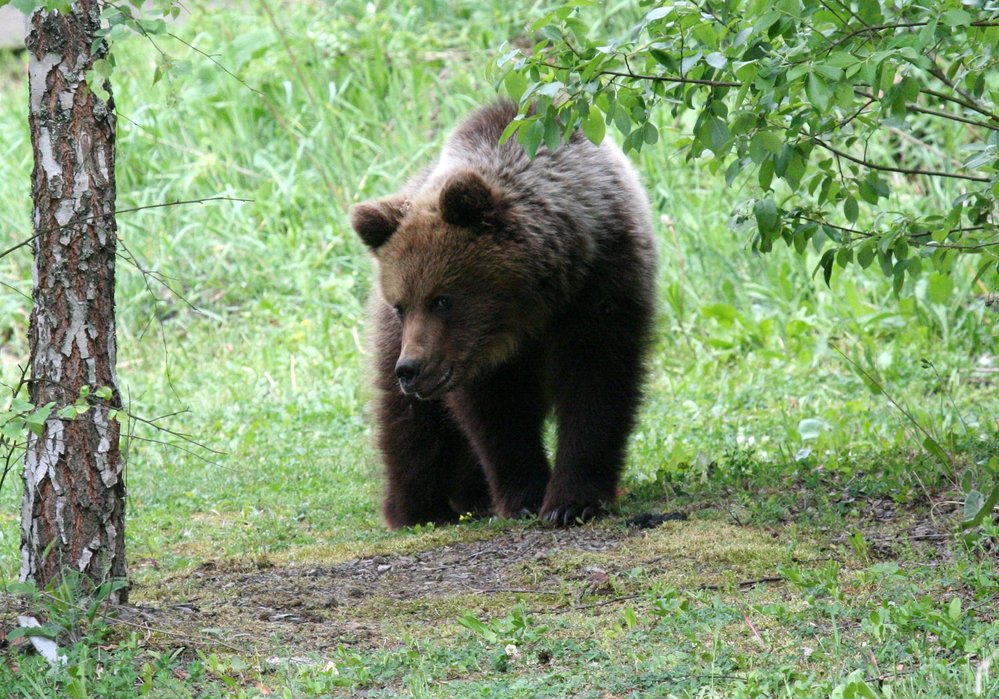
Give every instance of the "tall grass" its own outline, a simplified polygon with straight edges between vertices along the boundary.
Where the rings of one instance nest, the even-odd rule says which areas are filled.
[[[129,429],[129,554],[140,577],[152,562],[171,570],[201,558],[257,551],[287,551],[312,542],[372,541],[388,536],[377,519],[379,475],[367,414],[363,308],[371,277],[366,255],[347,224],[347,208],[361,199],[389,193],[432,156],[448,129],[467,111],[495,96],[490,63],[503,43],[523,40],[523,26],[540,12],[538,2],[448,2],[250,3],[238,10],[194,3],[190,19],[153,43],[137,38],[116,47],[115,95],[119,113],[118,191],[121,209],[220,197],[240,199],[146,209],[118,217],[122,242],[143,268],[156,271],[160,282],[121,260],[118,294],[121,380],[132,412],[193,437],[214,452],[141,424]],[[975,297],[968,270],[923,277],[896,300],[884,279],[856,270],[836,276],[829,290],[812,274],[817,257],[779,250],[763,258],[752,257],[745,235],[731,230],[729,216],[746,194],[700,164],[684,162],[676,146],[680,128],[659,114],[661,142],[636,157],[661,221],[662,313],[646,409],[635,437],[629,482],[723,472],[727,455],[752,449],[755,458],[781,472],[821,467],[852,469],[867,456],[919,450],[912,428],[835,351],[834,346],[868,369],[922,421],[966,450],[995,438],[996,395],[972,370],[994,350],[996,323]],[[0,86],[0,222],[6,246],[30,235],[25,83],[16,79]],[[23,250],[0,260],[0,334],[5,377],[26,358],[25,335],[30,293],[30,256]],[[17,572],[17,487],[0,492],[0,578]],[[818,436],[805,440],[797,429],[802,419],[821,420]],[[163,51],[176,62],[162,80],[151,80]],[[621,23],[637,9],[624,2],[605,11]]]

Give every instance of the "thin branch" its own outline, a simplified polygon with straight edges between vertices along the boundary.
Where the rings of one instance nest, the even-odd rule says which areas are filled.
[[[4,465],[2,474],[0,474],[0,492],[2,492],[3,486],[8,475],[13,468],[14,456],[27,445],[25,444],[20,444],[14,441],[8,441],[4,437],[0,443],[6,443],[8,448],[4,458]],[[12,400],[17,397],[21,390],[27,383],[26,379],[29,367],[28,363],[17,366],[20,371],[20,375],[16,383],[9,387],[11,392],[11,396]]]
[[[296,145],[300,145],[298,134],[285,118],[282,113],[273,103],[264,92],[251,86],[244,80],[224,66],[214,57],[186,41],[173,33],[167,32],[167,34],[179,42],[207,59],[224,72],[260,98],[267,109],[278,124],[290,135],[296,140]],[[331,195],[336,196],[337,190],[329,176],[326,168],[309,148],[304,148],[302,152],[312,162]]]
[[[641,74],[630,72],[607,70],[602,70],[597,74],[603,76],[612,76],[638,80],[645,80],[659,82],[682,84],[693,84],[704,85],[714,87],[742,87],[743,83],[739,82],[721,81],[688,78],[680,76],[661,76]],[[558,70],[565,70],[570,71],[576,69],[569,67],[549,62],[545,64],[551,68]]]
[[[301,68],[300,63],[289,42],[287,35],[282,27],[278,22],[267,0],[258,0],[259,4],[264,10],[271,25],[280,37],[285,50],[289,57],[299,80],[313,108],[319,110],[318,102],[309,85]]]
[[[909,175],[917,175],[959,179],[983,182],[991,182],[990,178],[982,176],[914,169],[903,168],[873,163],[841,151],[818,138],[812,136],[810,140],[820,146],[834,154],[855,163],[874,170],[899,173]]]
[[[935,56],[931,55],[936,51],[930,52],[930,57],[933,62],[933,66],[929,70],[930,74],[937,78],[941,82],[949,87],[970,102],[976,102],[977,100],[972,94],[966,91],[949,79],[937,63]]]
[[[907,141],[912,144],[925,149],[943,161],[950,160],[951,164],[957,167],[963,167],[961,161],[945,153],[936,146],[921,139],[908,132],[893,126],[887,126],[888,130],[896,135],[900,138]]]
[[[117,254],[131,264],[139,271],[143,278],[146,289],[155,300],[156,296],[149,284],[147,279],[152,279],[163,287],[189,307],[193,311],[200,313],[201,311],[197,306],[182,294],[174,289],[166,280],[165,276],[153,270],[149,270],[142,266],[138,259],[126,245],[121,237],[119,237],[117,243],[125,253],[125,255]]]
[[[870,26],[859,15],[855,13],[849,5],[841,0],[836,0],[837,4],[846,11],[855,19],[861,24],[865,26]]]
[[[740,589],[748,589],[763,584],[781,582],[785,579],[781,576],[769,576],[760,578],[742,581],[740,581],[735,585]],[[701,590],[725,590],[731,586],[727,584],[705,584],[698,587]]]
[[[208,446],[194,439],[191,435],[175,431],[160,425],[150,420],[135,415],[128,411],[122,410],[130,418],[140,423],[148,425],[158,431],[180,439],[192,445],[218,456],[226,456],[227,452],[221,451]]]
[[[628,78],[638,80],[646,80],[660,82],[682,84],[693,84],[704,85],[714,87],[726,87],[739,88],[743,86],[742,82],[721,81],[702,79],[696,79],[679,76],[660,76],[640,74],[628,73],[620,71],[604,70],[598,74]],[[557,65],[550,66],[557,69],[568,69]]]
[[[834,224],[822,219],[818,219],[800,214],[794,218],[811,222],[862,238],[872,238],[875,234],[858,229]],[[999,246],[999,240],[968,245],[938,243],[932,241],[922,244],[926,247],[937,249],[958,250],[966,251],[973,250],[979,250]],[[986,230],[987,226],[970,226],[950,229],[946,234],[972,232]],[[929,234],[907,234],[911,238],[924,236]]]
[[[911,424],[929,440],[934,444],[940,446],[932,434],[918,422],[912,414],[892,397],[876,379],[855,361],[847,355],[834,344],[831,347],[846,360],[859,373],[868,381],[877,388],[879,392],[887,398],[890,403],[904,415]],[[948,458],[949,465],[952,469],[954,465],[953,457],[949,453],[945,452],[940,447],[940,451]]]
[[[233,646],[215,638],[210,642],[194,636],[165,629],[152,627],[146,624],[141,624],[125,620],[118,617],[109,617],[108,620],[111,624],[120,624],[135,628],[140,629],[148,633],[159,633],[192,642],[200,644],[207,647],[220,646],[239,654],[246,655],[247,653],[246,649]]]
[[[846,42],[858,35],[866,33],[879,33],[885,30],[896,29],[902,29],[926,26],[929,22],[923,21],[918,22],[903,22],[879,25],[866,25],[845,35],[830,46],[828,50],[831,51]],[[971,22],[970,26],[977,27],[986,27],[999,26],[999,21],[993,20],[981,20]]]
[[[224,465],[210,459],[194,451],[177,443],[148,437],[142,437],[137,435],[133,435],[129,438],[135,441],[161,445],[176,449],[185,453],[207,464],[220,468],[227,468]]]
[[[844,18],[824,0],[819,0],[821,5],[837,18],[843,27],[846,27],[848,23],[848,20]]]
[[[960,99],[956,97],[942,93],[938,91],[927,88],[923,88],[919,91],[924,94],[930,95],[942,100],[956,104],[987,117],[992,121],[999,123],[999,116],[991,112],[987,109],[964,99]]]
[[[0,285],[21,296],[29,301],[33,300],[31,296],[25,293],[11,284],[0,280]]]
[[[254,200],[225,196],[218,196],[205,198],[161,203],[141,206],[117,210],[110,214],[116,216],[120,214],[136,212],[141,210],[193,204],[203,204],[216,201],[251,202]],[[108,214],[94,214],[65,224],[38,231],[28,238],[0,253],[0,259],[19,249],[28,245],[43,235],[89,223]]]
[[[924,247],[951,250],[958,250],[962,251],[979,250],[999,246],[999,240],[995,241],[970,245],[950,244],[931,242],[926,243]],[[964,229],[956,229],[959,230],[966,230]]]
[[[923,107],[913,104],[907,104],[906,108],[913,111],[950,120],[967,124],[973,126],[992,130],[999,131],[999,125],[995,125],[942,111]],[[854,93],[859,96],[867,97],[873,100],[877,99],[870,93],[860,89],[854,89]]]
[[[86,399],[89,406],[105,406],[117,411],[135,422],[147,425],[159,432],[181,440],[187,444],[217,456],[227,456],[227,452],[215,449],[197,440],[189,434],[173,430],[158,424],[159,417],[152,420],[135,415],[128,408],[108,402],[91,394]],[[135,436],[136,440],[162,444],[179,449],[217,467],[221,465],[191,450],[171,442]],[[56,380],[40,378],[32,378],[24,381],[25,384],[40,383],[56,386],[71,395],[77,392],[74,388]]]
[[[150,209],[196,204],[203,204],[218,201],[228,201],[242,203],[252,203],[256,200],[237,197],[225,196],[215,196],[201,199],[181,200],[173,201],[116,210],[115,215],[123,213],[130,213]]]
[[[567,594],[565,592],[554,590],[544,590],[521,588],[478,588],[468,587],[469,590],[477,594],[496,594],[500,593],[525,594],[555,596],[562,596]]]

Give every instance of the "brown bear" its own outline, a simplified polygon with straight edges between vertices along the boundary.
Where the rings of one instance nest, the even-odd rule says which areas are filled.
[[[370,306],[378,395],[377,432],[388,480],[383,514],[391,528],[430,522],[448,522],[468,512],[514,517],[537,513],[542,520],[564,526],[593,518],[613,501],[640,399],[644,357],[653,321],[656,296],[657,256],[649,203],[632,166],[618,148],[608,142],[596,147],[578,132],[554,151],[542,147],[532,159],[513,138],[500,145],[501,134],[518,112],[514,103],[502,102],[477,110],[449,136],[436,163],[409,182],[398,194],[354,206],[351,225],[373,254],[378,281]],[[557,427],[557,448],[551,470],[543,441],[544,421],[553,410]]]

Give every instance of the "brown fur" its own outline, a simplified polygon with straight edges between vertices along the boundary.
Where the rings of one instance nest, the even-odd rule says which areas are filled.
[[[375,257],[379,287],[370,304],[379,394],[378,440],[389,478],[383,514],[391,527],[455,520],[460,513],[494,511],[506,518],[539,511],[542,518],[562,525],[594,516],[614,499],[640,396],[642,361],[654,314],[656,255],[648,203],[631,166],[613,145],[595,146],[577,135],[555,152],[542,148],[533,160],[513,140],[498,146],[499,135],[517,112],[513,104],[501,103],[476,111],[450,136],[436,164],[394,196],[360,204],[353,209],[350,222]],[[543,420],[554,409],[559,441],[552,472],[542,442]]]

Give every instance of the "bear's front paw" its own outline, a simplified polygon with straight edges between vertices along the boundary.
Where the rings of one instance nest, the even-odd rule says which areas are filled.
[[[541,511],[540,518],[543,523],[559,527],[566,527],[587,522],[603,514],[604,510],[600,503],[569,503],[546,508]]]
[[[543,499],[544,486],[532,489],[527,492],[518,493],[501,499],[497,504],[496,509],[497,514],[506,519],[518,519],[527,518],[537,515],[540,511]]]

